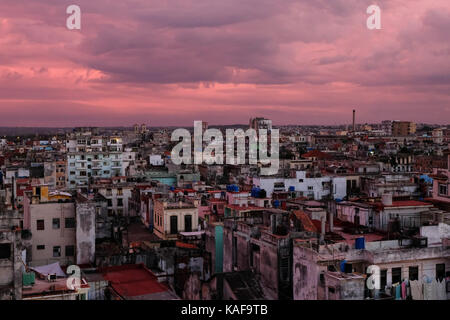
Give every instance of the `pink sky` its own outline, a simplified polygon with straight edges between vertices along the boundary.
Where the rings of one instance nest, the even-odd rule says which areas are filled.
[[[247,123],[250,116],[270,117],[276,124],[345,124],[351,122],[351,109],[357,109],[357,123],[378,122],[387,119],[446,124],[450,122],[450,1],[446,0],[307,0],[77,0],[1,0],[0,8],[0,126],[91,126],[131,125],[136,122],[154,126],[169,125],[173,126],[192,125],[194,120],[202,120],[214,124]],[[66,29],[66,7],[72,4],[80,5],[82,13],[82,30],[76,31]],[[380,5],[382,30],[367,30],[366,25],[366,8],[372,4]]]

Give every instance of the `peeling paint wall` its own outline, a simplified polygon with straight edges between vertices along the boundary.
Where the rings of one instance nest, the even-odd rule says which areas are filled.
[[[95,259],[95,230],[96,225],[95,223],[96,213],[94,204],[88,202],[84,203],[77,203],[76,208],[76,217],[77,221],[76,236],[76,264],[84,264],[93,263]]]
[[[317,260],[316,253],[309,249],[298,246],[294,246],[293,253],[293,300],[317,300],[318,298],[319,267],[316,262]]]
[[[13,227],[18,226],[19,220],[15,214],[9,216],[3,215],[3,212],[0,212],[0,244],[10,246],[10,254],[9,258],[4,258],[0,259],[0,300],[21,299],[22,295],[22,267],[23,265],[21,260],[22,252],[21,232],[13,231],[9,231]]]

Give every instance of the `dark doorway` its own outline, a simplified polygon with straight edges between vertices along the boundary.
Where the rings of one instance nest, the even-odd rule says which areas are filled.
[[[192,216],[190,215],[185,215],[185,232],[191,232],[192,230]]]
[[[178,232],[178,225],[177,216],[171,216],[170,219],[170,233],[173,234],[177,234]]]

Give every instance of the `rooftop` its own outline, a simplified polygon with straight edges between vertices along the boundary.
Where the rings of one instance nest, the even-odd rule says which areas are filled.
[[[177,296],[165,285],[159,282],[156,276],[142,264],[137,264],[133,265],[128,265],[114,266],[101,269],[104,279],[110,281],[112,287],[123,299],[140,300],[170,300],[177,299]]]

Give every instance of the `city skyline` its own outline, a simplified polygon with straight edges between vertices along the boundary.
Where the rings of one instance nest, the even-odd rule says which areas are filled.
[[[124,1],[119,3],[78,1],[82,14],[82,30],[67,30],[65,23],[67,18],[66,9],[72,1],[47,0],[31,4],[22,0],[4,0],[0,5],[0,44],[5,48],[0,55],[0,126],[41,127],[110,126],[144,123],[165,126],[186,126],[199,119],[217,125],[240,123],[254,115],[270,118],[277,125],[343,125],[351,123],[351,110],[357,109],[357,123],[378,123],[386,119],[393,119],[446,125],[450,114],[450,37],[448,33],[450,17],[450,3],[446,1],[409,1],[405,3],[380,0],[382,30],[366,29],[366,9],[373,1],[317,1],[313,3],[290,1],[229,1],[225,3],[217,1]]]

